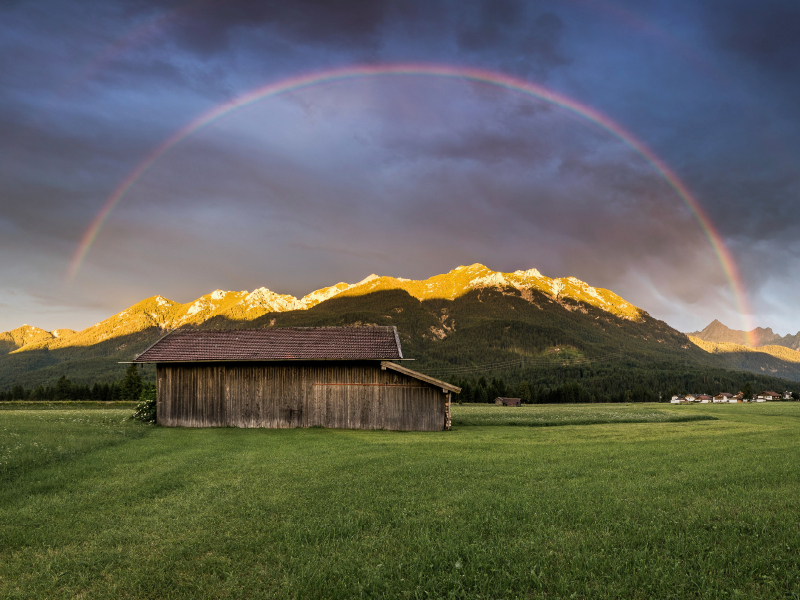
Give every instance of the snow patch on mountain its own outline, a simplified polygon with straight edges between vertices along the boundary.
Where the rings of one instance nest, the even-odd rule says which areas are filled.
[[[537,269],[533,268],[524,271],[520,270],[515,271],[513,274],[514,275],[525,278],[541,278],[543,277]]]
[[[502,273],[496,272],[492,272],[491,274],[473,279],[467,284],[471,287],[498,286],[509,285]]]
[[[550,281],[549,289],[554,297],[558,298],[561,293],[565,290],[566,286],[561,279],[554,279]]]
[[[607,300],[600,295],[597,289],[578,279],[574,277],[568,277],[566,280],[578,288],[589,296],[595,299],[604,304],[608,304]]]
[[[255,290],[245,296],[243,301],[249,309],[260,308],[264,309],[269,312],[276,311],[284,311],[295,310],[299,308],[299,302],[294,296],[288,295],[281,295],[271,291],[263,287]]]
[[[323,288],[305,296],[298,303],[304,308],[309,308],[319,303],[327,300],[345,291],[351,287],[356,287],[343,282],[339,282],[336,285],[325,288]]]
[[[352,286],[353,287],[354,287],[366,284],[380,278],[377,274],[371,274],[365,278]]]
[[[589,295],[595,298],[604,303],[608,303],[607,302],[597,291],[597,289],[591,286],[586,285],[585,290]]]
[[[187,311],[187,316],[191,316],[196,314],[204,310],[207,305],[207,301],[202,298],[194,302]]]

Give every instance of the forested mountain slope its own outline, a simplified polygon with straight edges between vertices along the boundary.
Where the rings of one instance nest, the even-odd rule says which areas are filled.
[[[738,344],[728,343],[708,342],[693,336],[689,336],[690,340],[699,347],[708,352],[724,359],[732,369],[741,369],[794,380],[800,381],[800,352],[784,346],[774,345],[767,345],[754,348]]]

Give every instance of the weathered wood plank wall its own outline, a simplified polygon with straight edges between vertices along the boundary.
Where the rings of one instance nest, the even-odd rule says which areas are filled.
[[[437,431],[446,428],[448,395],[440,388],[392,370],[381,370],[379,362],[317,363],[189,363],[157,365],[158,407],[158,421],[161,425],[199,427],[222,426],[278,428],[321,426],[333,428]]]

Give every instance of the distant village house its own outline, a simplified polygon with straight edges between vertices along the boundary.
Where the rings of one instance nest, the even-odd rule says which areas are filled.
[[[769,401],[792,400],[792,392],[788,391],[782,395],[778,393],[770,391],[766,391],[755,395],[751,400],[745,399],[742,391],[735,395],[728,393],[722,393],[718,394],[712,398],[710,396],[699,394],[690,394],[685,396],[679,395],[672,396],[671,401],[672,404],[683,404],[695,402],[706,403],[710,402],[717,403],[768,402]]]

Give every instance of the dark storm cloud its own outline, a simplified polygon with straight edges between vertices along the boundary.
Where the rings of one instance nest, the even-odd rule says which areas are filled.
[[[274,35],[297,42],[322,46],[330,45],[337,46],[374,48],[379,42],[379,33],[388,16],[394,13],[398,2],[362,0],[296,0],[289,2],[284,1],[236,0],[221,2],[210,0],[185,4],[157,1],[150,3],[144,2],[134,6],[140,9],[147,4],[174,14],[179,40],[189,48],[202,54],[214,53],[226,49],[233,41],[239,31],[263,28],[265,35]],[[128,8],[132,13],[137,8]]]
[[[696,23],[698,35],[693,44],[696,52],[702,52],[704,60],[719,70],[714,82],[696,83],[687,91],[696,101],[688,102],[685,114],[674,108],[665,112],[674,122],[672,138],[658,148],[696,197],[731,248],[739,263],[747,286],[755,290],[800,259],[793,241],[797,239],[800,216],[800,169],[800,103],[800,78],[796,76],[800,55],[800,3],[771,0],[757,3],[735,0],[731,2],[706,2],[696,5],[702,18]],[[681,99],[667,92],[665,98]],[[775,268],[757,267],[769,263]]]
[[[560,45],[561,39],[565,25],[557,15],[549,12],[539,14],[531,19],[526,16],[525,5],[513,0],[479,2],[472,10],[465,10],[463,16],[459,19],[456,37],[459,48],[471,54],[485,54],[498,56],[499,63],[513,72],[520,72],[527,75],[533,71],[538,75],[544,75],[549,68],[566,65],[570,62],[564,55]]]
[[[552,13],[544,13],[535,18],[530,29],[521,40],[520,49],[530,56],[535,57],[545,64],[553,66],[567,65],[571,61],[563,55],[563,51],[559,48],[565,25],[561,18]]]
[[[459,25],[459,30],[457,34],[457,42],[462,49],[473,51],[480,51],[503,46],[510,29],[514,29],[519,23],[523,15],[523,7],[515,0],[497,0],[492,2],[488,1],[475,2],[464,6],[458,21]]]
[[[451,40],[463,58],[493,64],[514,73],[545,75],[549,69],[570,63],[561,46],[565,25],[560,16],[518,0],[482,0],[478,2],[376,0],[295,0],[290,2],[239,0],[225,2],[207,1],[181,5],[156,0],[148,5],[171,15],[169,22],[174,29],[176,39],[186,48],[203,56],[221,53],[240,45],[245,33],[250,46],[282,50],[285,55],[295,54],[298,45],[314,48],[326,48],[365,60],[381,60],[390,41],[399,35],[421,46],[433,46]],[[128,9],[133,15],[146,9],[146,1]]]
[[[718,2],[708,5],[707,23],[713,35],[722,46],[762,68],[773,71],[780,76],[792,77],[794,81],[789,83],[797,83],[797,70],[800,60],[800,3],[771,0],[756,3],[739,0],[731,2]]]

